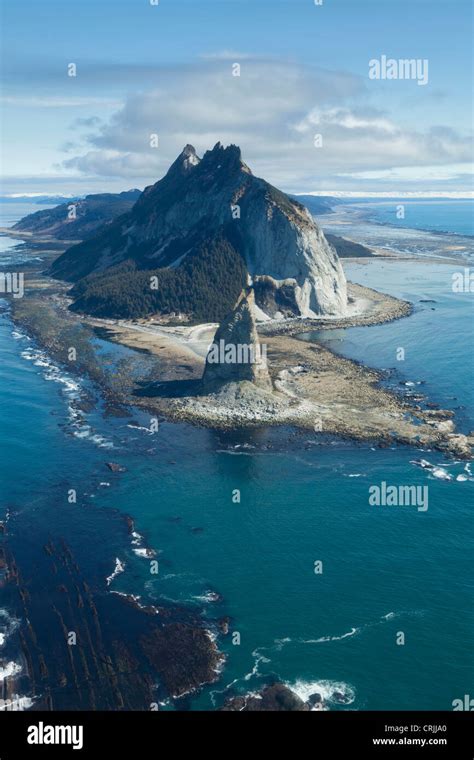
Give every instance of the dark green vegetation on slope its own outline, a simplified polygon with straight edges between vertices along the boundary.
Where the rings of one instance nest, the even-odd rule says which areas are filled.
[[[244,261],[229,241],[223,237],[204,242],[177,268],[162,268],[151,270],[138,270],[134,261],[128,261],[111,270],[89,276],[79,281],[70,292],[75,299],[72,309],[101,317],[124,318],[144,317],[152,313],[168,314],[178,312],[192,315],[196,320],[219,321],[232,309],[246,281],[247,273]],[[152,288],[152,277],[156,277],[157,289]]]

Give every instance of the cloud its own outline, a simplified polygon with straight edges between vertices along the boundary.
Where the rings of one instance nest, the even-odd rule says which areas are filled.
[[[81,145],[77,143],[72,141],[66,141],[61,145],[61,150],[64,152],[68,152],[77,151],[80,146]]]
[[[468,163],[447,165],[415,167],[411,166],[403,167],[402,166],[391,169],[379,171],[365,171],[339,175],[342,177],[350,177],[358,179],[379,179],[402,180],[405,182],[419,181],[420,179],[434,181],[457,180],[471,176],[472,181],[472,175],[465,174]]]
[[[91,106],[98,107],[117,108],[122,105],[122,101],[118,99],[98,97],[82,96],[69,97],[61,96],[44,96],[39,97],[33,96],[1,96],[0,101],[5,105],[29,108],[68,108],[87,107]]]
[[[239,62],[243,60],[255,59],[257,57],[249,53],[241,52],[234,50],[223,50],[219,51],[201,54],[199,57],[204,60],[230,60],[234,62]]]
[[[97,127],[103,122],[100,118],[96,116],[92,116],[87,118],[77,118],[72,122],[71,128],[92,128]]]
[[[435,126],[429,130],[417,130],[398,123],[396,117],[371,104],[366,80],[351,73],[304,66],[292,62],[240,56],[240,76],[232,76],[233,53],[224,51],[190,66],[164,69],[153,87],[130,95],[107,122],[95,125],[95,132],[87,137],[88,145],[84,152],[64,161],[63,168],[98,176],[141,180],[145,183],[153,182],[161,176],[186,143],[193,143],[200,154],[218,142],[240,144],[245,159],[255,173],[291,192],[316,189],[323,184],[334,186],[336,178],[344,178],[343,183],[350,182],[368,172],[381,179],[398,167],[415,167],[461,164],[470,160],[471,144],[467,138],[444,126]],[[159,148],[150,147],[151,134],[159,135]],[[315,147],[314,134],[322,134],[322,147]]]
[[[98,151],[90,151],[78,158],[77,157],[64,161],[62,166],[67,169],[78,169],[82,172],[92,175],[97,175],[105,177],[144,178],[148,177],[150,172],[150,162],[146,157],[139,153],[125,153],[113,150],[102,150]],[[158,173],[162,172],[159,161],[155,166]],[[58,165],[57,169],[62,168]]]
[[[397,132],[397,128],[395,124],[387,118],[379,111],[367,109],[363,112],[353,111],[344,108],[330,109],[325,111],[319,108],[315,108],[310,111],[301,122],[295,125],[296,131],[303,133],[318,127],[331,130],[334,127],[341,127],[349,130],[364,129],[393,133]]]
[[[27,175],[6,175],[2,177],[2,187],[8,189],[8,195],[15,194],[24,195],[32,192],[38,195],[46,195],[57,194],[62,196],[69,195],[85,195],[89,193],[118,192],[134,187],[133,183],[128,184],[124,182],[123,178],[109,179],[102,177],[87,175],[67,174],[63,171],[57,174],[50,172],[35,176]],[[142,188],[143,184],[136,183]]]

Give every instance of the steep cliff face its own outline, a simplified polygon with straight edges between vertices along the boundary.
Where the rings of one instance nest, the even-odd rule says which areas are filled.
[[[242,207],[247,223],[242,231],[244,256],[251,276],[257,283],[261,277],[269,276],[273,279],[275,290],[293,291],[293,297],[296,307],[295,312],[301,316],[308,317],[319,315],[343,314],[347,304],[346,280],[336,252],[329,244],[307,210],[276,191],[261,180],[257,180],[255,187],[250,187],[242,198]]]
[[[255,308],[253,291],[249,290],[241,296],[232,312],[222,321],[216,333],[212,344],[207,355],[203,379],[203,386],[213,387],[230,382],[249,381],[260,387],[272,390],[272,385],[267,367],[266,352],[266,347],[260,344],[255,323]]]
[[[187,257],[195,252],[204,241],[219,237],[227,239],[243,258],[252,282],[256,284],[264,276],[267,290],[271,286],[275,307],[269,316],[279,316],[278,302],[282,300],[287,304],[289,313],[306,317],[344,313],[347,301],[345,276],[335,251],[328,243],[306,208],[263,180],[255,177],[242,159],[240,149],[232,145],[226,148],[219,143],[200,160],[192,146],[187,146],[160,181],[145,190],[131,211],[103,230],[98,236],[70,249],[54,263],[51,272],[54,276],[74,281],[86,276],[103,272],[126,261],[131,261],[138,269],[147,270],[169,267],[179,268]],[[258,306],[260,292],[256,286]]]

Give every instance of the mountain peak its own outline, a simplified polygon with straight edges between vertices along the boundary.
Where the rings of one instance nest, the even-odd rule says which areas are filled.
[[[200,159],[197,154],[195,148],[191,144],[187,144],[174,162],[170,167],[167,174],[178,172],[182,174],[187,172],[200,163]]]
[[[209,154],[216,157],[223,156],[231,156],[237,158],[241,161],[241,151],[240,147],[234,144],[230,144],[226,148],[219,140],[215,145],[212,150],[206,152]]]
[[[228,172],[236,169],[242,169],[247,173],[251,174],[251,171],[243,161],[240,147],[232,143],[225,148],[219,140],[212,149],[207,151],[203,157],[203,162],[213,168],[219,168],[224,167]]]
[[[195,147],[190,144],[186,144],[186,145],[183,149],[182,153],[180,154],[181,156],[190,157],[194,156],[194,157],[198,158],[196,152]]]

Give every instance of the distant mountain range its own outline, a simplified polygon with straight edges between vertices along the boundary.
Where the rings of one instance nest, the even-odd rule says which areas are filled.
[[[303,204],[314,216],[333,213],[333,208],[342,202],[339,199],[328,196],[319,196],[307,195],[301,194],[303,195],[296,195],[290,196],[296,201]]]
[[[58,205],[58,204],[77,200],[82,196],[68,195],[62,195],[58,194],[54,195],[31,193],[27,193],[23,194],[19,193],[18,194],[8,195],[0,195],[0,204],[11,203],[11,204],[26,203],[34,205]]]
[[[51,237],[61,240],[83,240],[96,232],[98,228],[108,223],[116,217],[129,211],[141,194],[140,190],[135,189],[117,194],[108,193],[87,195],[84,199],[71,199],[52,208],[41,210],[27,216],[14,225],[13,229],[19,232],[31,232],[38,236]]]

